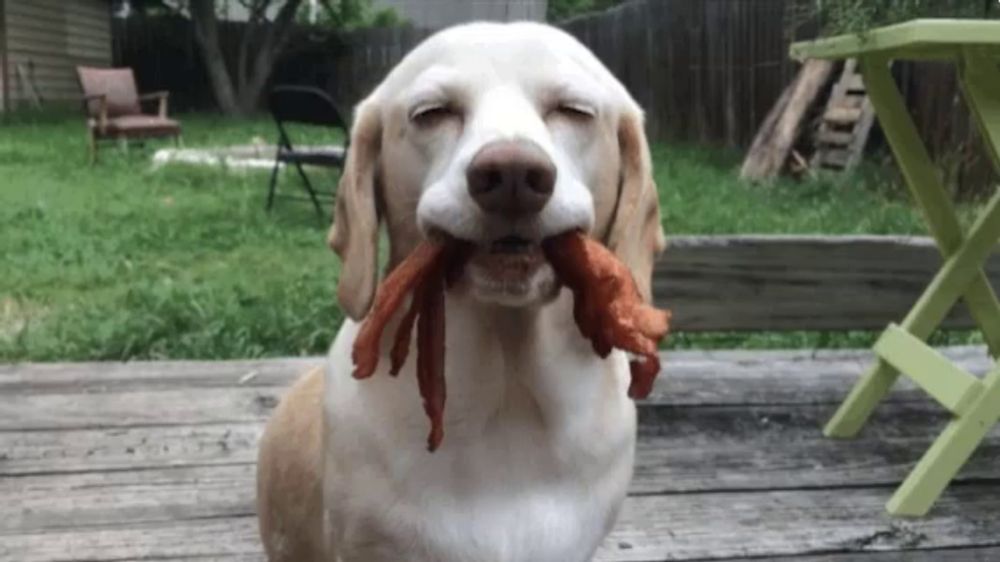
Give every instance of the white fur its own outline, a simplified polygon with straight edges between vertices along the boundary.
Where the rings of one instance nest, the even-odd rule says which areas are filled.
[[[589,559],[613,525],[631,477],[636,427],[635,405],[626,396],[629,374],[626,356],[618,351],[603,360],[597,357],[572,320],[572,296],[564,289],[553,303],[515,308],[490,306],[470,293],[449,293],[446,300],[446,376],[448,387],[443,446],[434,454],[426,451],[427,422],[416,387],[415,348],[398,378],[389,377],[385,350],[377,372],[367,381],[352,380],[351,348],[359,326],[346,321],[330,350],[326,379],[324,504],[327,528],[339,562],[583,562]],[[598,156],[608,154],[608,130],[622,111],[639,111],[623,88],[591,54],[568,35],[543,25],[471,24],[440,33],[414,50],[363,104],[377,104],[385,114],[412,111],[446,93],[463,104],[463,121],[424,132],[407,127],[383,132],[383,163],[404,170],[393,180],[418,182],[417,222],[423,231],[433,227],[476,242],[510,231],[540,239],[572,228],[593,229],[596,214],[610,215],[611,209],[596,209],[591,187],[598,172],[619,162]],[[555,194],[540,216],[522,224],[501,223],[481,212],[467,194],[464,169],[482,145],[498,139],[526,139],[539,145],[557,166]],[[548,113],[547,99],[568,99],[595,112],[594,124],[576,123]]]
[[[443,446],[433,454],[426,450],[427,421],[419,399],[412,362],[395,379],[388,374],[385,360],[371,379],[358,382],[345,374],[351,372],[350,349],[358,325],[348,322],[337,337],[329,356],[326,402],[329,432],[326,444],[325,502],[334,540],[343,562],[420,561],[587,562],[614,522],[631,477],[635,434],[635,405],[627,398],[628,370],[625,355],[617,352],[605,360],[598,359],[570,319],[571,297],[565,292],[557,302],[538,311],[499,310],[485,316],[479,304],[449,297],[446,308],[448,397]]]

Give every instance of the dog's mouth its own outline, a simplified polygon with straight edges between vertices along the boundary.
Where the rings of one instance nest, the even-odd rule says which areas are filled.
[[[540,242],[516,236],[508,235],[494,240],[485,244],[478,245],[472,254],[468,265],[482,275],[488,276],[495,281],[503,283],[515,283],[526,280],[540,267],[547,263]]]
[[[540,249],[540,243],[528,239],[513,235],[509,235],[493,240],[488,247],[490,255],[512,256],[529,254]]]
[[[477,244],[471,254],[465,268],[466,277],[471,287],[473,294],[481,300],[515,306],[533,303],[546,298],[555,290],[555,276],[543,252],[540,240],[534,240],[514,235],[506,235],[485,243]]]

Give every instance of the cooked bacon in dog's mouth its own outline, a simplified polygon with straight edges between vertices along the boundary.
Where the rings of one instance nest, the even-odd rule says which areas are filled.
[[[590,340],[597,356],[607,357],[613,349],[621,349],[638,357],[630,361],[631,381],[628,393],[631,398],[646,398],[660,369],[657,347],[668,331],[670,313],[644,304],[628,268],[600,243],[579,232],[569,232],[545,240],[541,245],[515,237],[504,237],[490,245],[490,253],[518,255],[540,249],[555,271],[558,278],[574,294],[574,318],[583,336]],[[444,296],[446,287],[457,279],[473,251],[469,243],[436,237],[435,241],[423,242],[388,275],[378,289],[373,306],[357,335],[352,352],[355,378],[364,379],[374,374],[380,357],[380,345],[384,329],[410,295],[409,305],[399,322],[390,353],[390,374],[397,375],[407,359],[413,327],[417,327],[417,380],[425,411],[431,424],[427,447],[433,452],[443,440],[443,420],[446,392],[444,375],[445,331]]]

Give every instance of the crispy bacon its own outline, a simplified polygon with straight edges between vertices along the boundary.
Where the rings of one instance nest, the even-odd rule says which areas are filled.
[[[417,370],[418,388],[431,425],[427,447],[432,452],[438,448],[443,438],[443,417],[446,395],[444,372],[445,336],[444,293],[459,274],[470,253],[470,245],[457,242],[441,243],[425,241],[394,269],[379,287],[373,307],[357,335],[352,352],[355,378],[364,379],[375,373],[381,353],[381,340],[386,327],[409,295],[410,303],[397,328],[390,351],[390,373],[396,376],[407,359],[413,328],[417,328]],[[595,353],[604,358],[614,349],[620,349],[639,356],[630,362],[631,382],[628,395],[636,399],[648,396],[660,367],[657,351],[658,342],[667,334],[670,313],[644,304],[628,268],[600,243],[577,231],[546,239],[543,249],[557,276],[574,293],[574,318],[583,336],[591,341]]]
[[[415,295],[414,290],[425,279],[439,269],[446,249],[443,244],[425,242],[420,245],[387,276],[378,289],[372,308],[361,327],[355,341],[351,355],[355,366],[353,376],[358,379],[368,378],[375,372],[379,359],[381,338],[386,326],[390,321],[408,294]],[[400,365],[405,361],[406,349],[397,354]],[[409,330],[402,334],[407,338],[408,344]],[[408,327],[412,329],[412,318]]]
[[[428,450],[434,452],[443,440],[443,417],[446,395],[444,372],[445,334],[444,293],[445,286],[443,276],[437,275],[427,280],[422,287],[421,310],[417,330],[417,376],[419,389],[423,402],[425,412],[431,423],[431,429],[428,438]]]
[[[653,382],[659,371],[658,344],[665,336],[669,328],[670,313],[647,305],[642,298],[628,268],[609,250],[598,242],[578,232],[570,232],[546,240],[542,247],[558,278],[574,293],[574,318],[583,336],[590,340],[595,351],[600,357],[606,357],[615,347],[641,357],[629,363],[632,379],[629,389],[629,397],[644,398],[651,392]]]

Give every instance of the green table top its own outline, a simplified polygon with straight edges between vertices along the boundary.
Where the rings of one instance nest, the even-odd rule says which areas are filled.
[[[796,43],[791,46],[791,57],[801,60],[808,58],[831,59],[851,58],[862,55],[882,54],[891,58],[906,59],[944,59],[957,57],[962,48],[971,47],[981,48],[1000,57],[1000,21],[944,19],[922,19],[863,32],[810,41]]]

